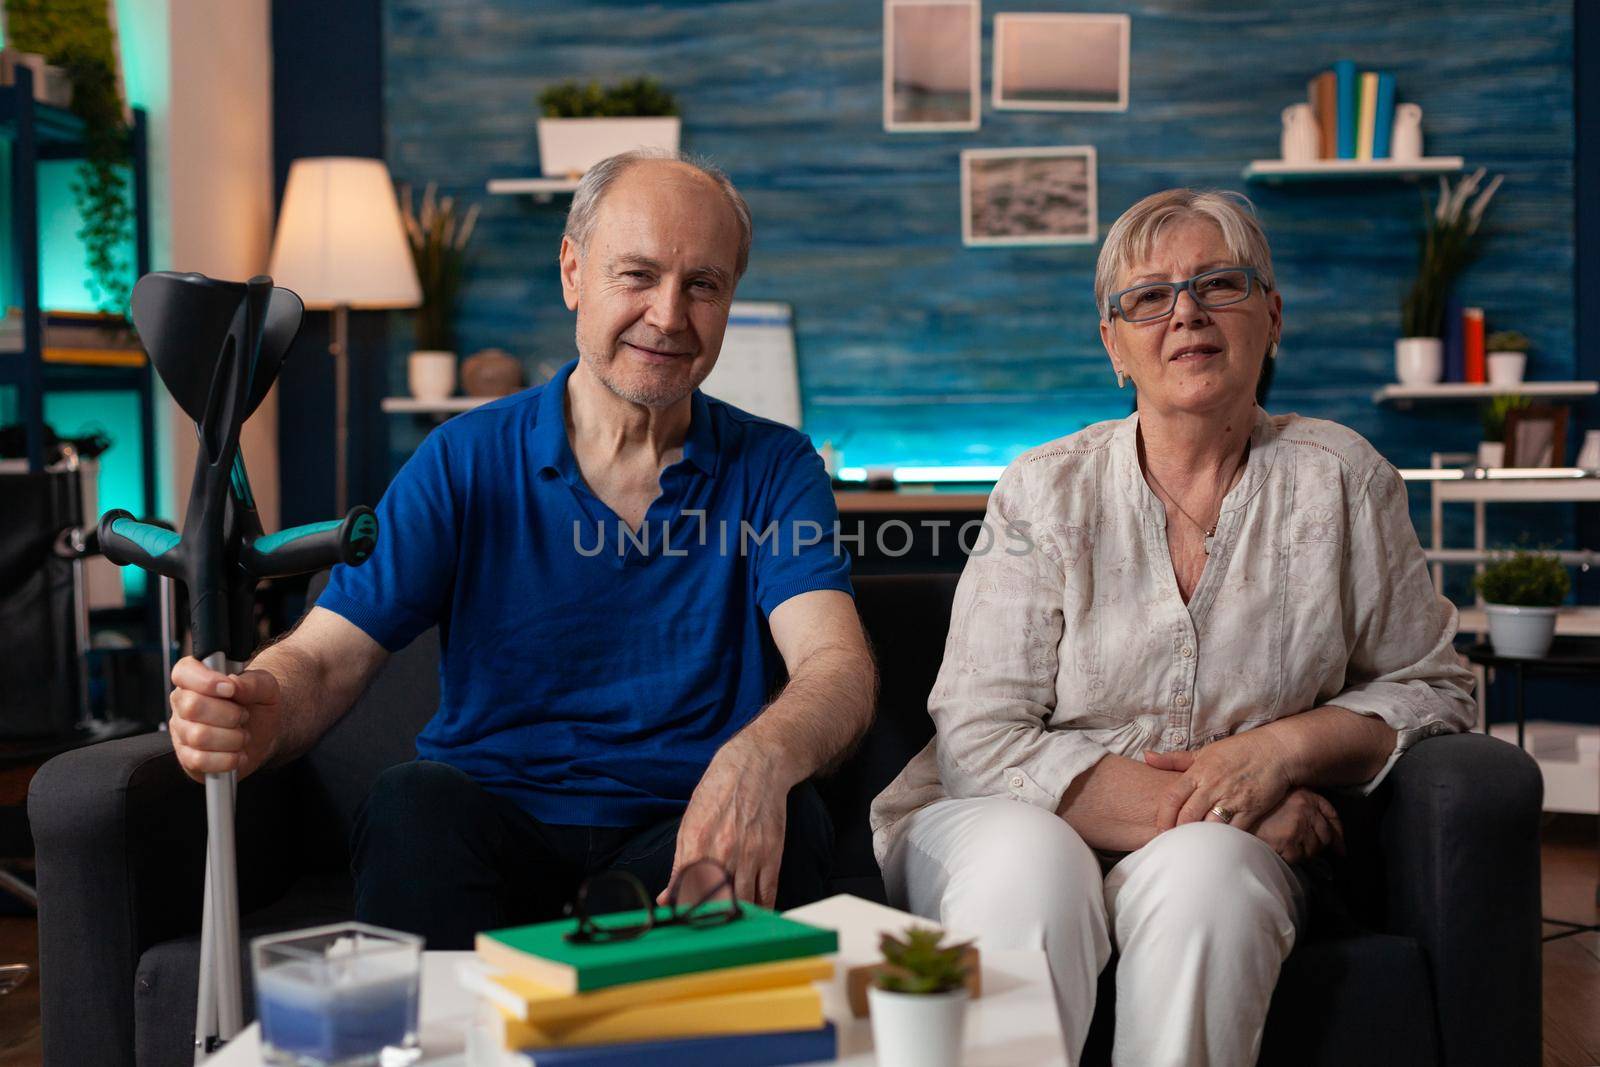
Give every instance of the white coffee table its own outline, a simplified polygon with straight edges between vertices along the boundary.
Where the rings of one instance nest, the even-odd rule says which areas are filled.
[[[1067,1058],[1044,953],[1039,950],[986,951],[982,951],[982,996],[969,1007],[964,1064],[968,1067],[1014,1067],[1019,1064],[1041,1067],[1066,1067]],[[885,931],[898,932],[917,919],[905,913],[845,894],[788,912],[792,917],[839,932],[839,950],[835,978],[822,986],[824,1013],[839,1029],[839,1057],[834,1063],[859,1067],[875,1065],[869,1020],[851,1017],[845,989],[845,973],[851,967],[878,960],[878,936]],[[458,963],[474,956],[469,952],[429,952],[424,954],[420,1008],[423,1063],[433,1067],[478,1067],[465,1055],[466,1041],[477,1008],[476,997],[461,988],[457,980]],[[206,1061],[208,1067],[257,1067],[261,1062],[258,1024],[253,1024]]]

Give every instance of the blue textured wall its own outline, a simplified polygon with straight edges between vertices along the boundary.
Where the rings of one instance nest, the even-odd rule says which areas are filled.
[[[958,152],[967,147],[1093,144],[1099,153],[1100,234],[1137,197],[1179,183],[1245,189],[1256,201],[1274,248],[1286,319],[1282,361],[1270,408],[1334,418],[1363,432],[1399,465],[1423,465],[1431,448],[1471,449],[1479,436],[1474,410],[1457,405],[1401,413],[1372,406],[1369,393],[1391,377],[1399,298],[1414,262],[1421,207],[1418,186],[1403,184],[1244,186],[1238,173],[1248,159],[1276,156],[1281,107],[1304,97],[1306,79],[1335,57],[1396,73],[1400,98],[1423,106],[1428,155],[1458,154],[1507,176],[1461,296],[1486,308],[1492,327],[1519,328],[1535,341],[1530,377],[1573,377],[1573,16],[1570,0],[1452,3],[1369,0],[1253,4],[1164,0],[1133,4],[1033,0],[1021,5],[984,4],[984,126],[971,134],[886,134],[881,127],[881,5],[871,0],[677,0],[646,4],[597,0],[384,0],[386,149],[396,177],[484,203],[462,314],[460,349],[503,346],[533,363],[570,357],[572,323],[560,300],[555,261],[563,207],[484,194],[485,180],[535,171],[535,95],[551,81],[654,75],[679,95],[688,147],[719,160],[748,196],[757,222],[756,251],[739,296],[794,304],[808,429],[817,440],[848,435],[846,462],[1001,462],[1027,446],[1125,411],[1098,341],[1090,288],[1096,247],[968,250],[960,244]],[[1035,10],[1128,12],[1132,20],[1131,104],[1126,114],[994,112],[988,105],[992,15],[1010,5]],[[390,390],[403,393],[406,329],[393,341]],[[414,445],[419,427],[395,421],[390,438],[396,460]]]

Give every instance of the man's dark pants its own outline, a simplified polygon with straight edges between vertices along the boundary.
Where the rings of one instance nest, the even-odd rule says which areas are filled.
[[[559,918],[585,878],[607,870],[626,870],[640,879],[653,900],[670,879],[679,822],[678,815],[644,827],[616,828],[541,824],[509,800],[489,792],[462,771],[440,762],[417,761],[391,767],[379,777],[358,817],[352,843],[358,920],[424,935],[429,949],[470,949],[478,931]],[[802,783],[789,794],[786,833],[776,904],[780,911],[825,897],[834,839],[831,821],[820,798],[810,783]]]

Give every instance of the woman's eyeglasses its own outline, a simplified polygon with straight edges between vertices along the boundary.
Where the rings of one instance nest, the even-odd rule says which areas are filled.
[[[724,925],[742,917],[744,913],[734,894],[732,875],[716,860],[702,859],[682,869],[667,903],[668,916],[660,917],[643,883],[631,873],[618,870],[604,872],[583,881],[567,913],[577,921],[576,928],[563,936],[572,943],[609,943],[636,939],[656,928],[678,925],[702,928]]]
[[[1242,302],[1250,296],[1258,275],[1254,267],[1237,267],[1207,271],[1182,282],[1157,282],[1138,285],[1111,294],[1108,303],[1108,318],[1120,315],[1129,323],[1151,321],[1169,316],[1175,309],[1179,293],[1188,290],[1199,304],[1208,308],[1219,308]]]

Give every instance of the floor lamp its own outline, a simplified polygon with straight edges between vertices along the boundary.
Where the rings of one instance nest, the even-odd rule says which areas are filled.
[[[411,308],[421,304],[421,291],[389,171],[383,160],[346,157],[307,157],[292,162],[273,244],[270,271],[275,283],[296,293],[310,310],[332,311],[330,352],[335,362],[335,511],[342,514],[348,507],[348,422],[349,392],[348,311]]]

